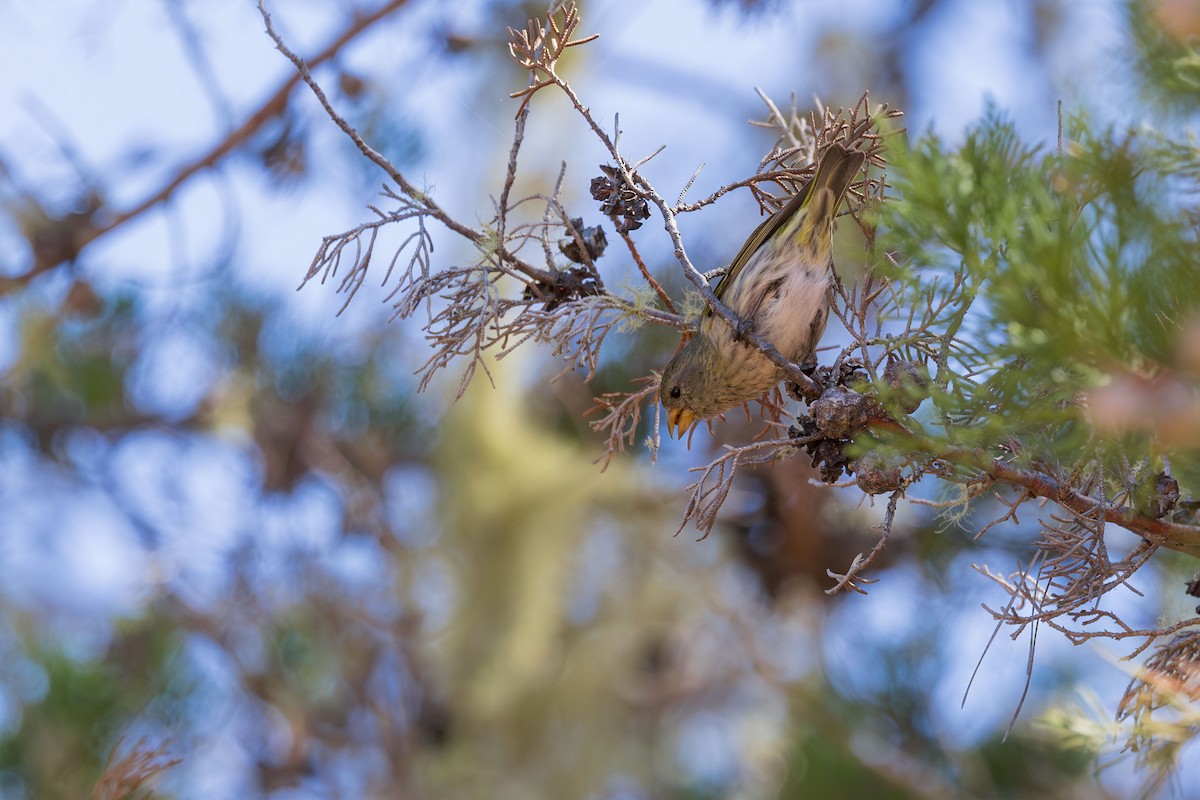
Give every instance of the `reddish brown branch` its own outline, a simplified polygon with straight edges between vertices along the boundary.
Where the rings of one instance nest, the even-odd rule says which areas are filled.
[[[646,282],[652,287],[667,311],[676,315],[678,311],[673,302],[662,286],[652,275],[637,249],[632,239],[626,231],[619,231],[621,236]]]
[[[167,183],[130,209],[119,213],[89,231],[84,245],[111,231],[169,199],[184,183],[203,170],[211,168],[251,137],[268,121],[283,114],[286,109],[289,95],[301,79],[300,74],[293,74],[237,128],[231,132],[208,152],[182,167]],[[316,66],[334,57],[351,41],[374,24],[407,4],[408,0],[392,0],[377,9],[355,17],[343,31],[332,39],[328,45],[306,63]]]
[[[937,453],[937,448],[921,448],[940,459],[977,468],[996,480],[1022,487],[1034,496],[1051,500],[1078,514],[1095,518],[1101,513],[1105,522],[1114,524],[1136,533],[1149,542],[1200,558],[1200,528],[1139,515],[1130,508],[1112,506],[1064,485],[1049,475],[1021,468],[997,458],[990,458],[980,451],[963,448],[950,448]]]

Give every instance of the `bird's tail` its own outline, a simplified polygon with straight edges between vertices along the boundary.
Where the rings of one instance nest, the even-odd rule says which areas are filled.
[[[832,193],[834,209],[838,206],[856,175],[861,168],[865,159],[865,154],[859,151],[848,149],[840,143],[834,143],[827,148],[820,161],[816,174],[811,183],[811,191],[819,191],[826,188]]]
[[[862,167],[865,157],[862,152],[848,149],[840,143],[833,143],[823,153],[815,175],[810,183],[799,192],[796,199],[801,207],[807,207],[803,216],[802,229],[795,234],[804,241],[820,239],[813,234],[827,229],[833,220],[841,203],[855,176]]]

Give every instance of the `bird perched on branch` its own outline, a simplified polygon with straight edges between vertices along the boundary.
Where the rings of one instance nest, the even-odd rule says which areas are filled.
[[[660,399],[668,414],[668,432],[682,437],[698,420],[711,418],[739,404],[757,398],[777,384],[781,377],[779,368],[741,337],[749,329],[774,345],[789,360],[798,364],[811,357],[826,326],[832,273],[832,225],[842,200],[866,156],[835,142],[823,151],[814,178],[779,211],[758,226],[743,246],[715,289],[715,295],[741,319],[740,329],[735,329],[707,308],[703,314],[695,334],[665,367],[660,383]]]

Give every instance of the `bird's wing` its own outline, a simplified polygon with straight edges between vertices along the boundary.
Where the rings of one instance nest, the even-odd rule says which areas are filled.
[[[758,226],[746,241],[715,289],[715,293],[719,300],[760,247],[809,202],[817,189],[825,187],[829,188],[835,199],[831,213],[835,212],[853,176],[861,166],[865,156],[861,152],[849,150],[840,143],[834,143],[828,147],[822,157],[815,176],[781,209]],[[707,309],[705,314],[712,314],[711,309]]]

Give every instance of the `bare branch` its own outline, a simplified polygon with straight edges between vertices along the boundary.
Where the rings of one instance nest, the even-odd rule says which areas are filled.
[[[483,252],[504,261],[533,279],[551,282],[554,276],[548,272],[532,266],[505,249],[503,242],[490,241],[484,233],[464,225],[453,218],[446,212],[427,194],[418,189],[389,161],[366,143],[358,132],[332,107],[323,90],[312,75],[308,64],[288,48],[274,28],[270,16],[264,5],[265,0],[259,0],[258,8],[263,18],[267,33],[280,51],[293,63],[301,77],[317,98],[326,113],[351,140],[363,155],[383,170],[407,197],[427,214],[440,222],[447,228],[472,242]],[[393,0],[392,6],[402,5],[403,0]]]
[[[738,469],[743,466],[769,462],[792,454],[803,441],[790,439],[775,439],[762,441],[739,447],[725,446],[726,453],[705,466],[692,468],[691,472],[700,472],[700,478],[688,487],[691,494],[676,535],[691,521],[702,534],[700,540],[706,539],[717,521],[717,514],[731,489]]]
[[[182,763],[182,759],[167,757],[167,743],[151,748],[144,738],[138,740],[125,754],[118,758],[117,754],[121,750],[123,741],[118,741],[108,756],[100,779],[93,789],[92,800],[122,800],[130,797],[154,777]]]
[[[825,590],[825,594],[832,595],[846,589],[850,589],[860,594],[868,594],[859,584],[870,584],[878,580],[860,577],[862,571],[871,565],[883,551],[889,539],[898,503],[903,491],[899,488],[889,496],[884,519],[880,525],[881,535],[875,546],[865,555],[858,553],[845,573],[838,573],[827,569],[827,575],[836,581],[834,586]]]
[[[653,409],[654,421],[647,443],[652,459],[656,457],[660,442],[658,433],[660,408],[657,402],[658,376],[649,376],[634,380],[634,384],[640,384],[641,388],[632,392],[605,393],[595,398],[595,405],[584,414],[587,416],[604,411],[604,415],[590,423],[592,430],[599,432],[607,432],[606,449],[594,461],[602,463],[601,471],[605,470],[616,452],[625,452],[626,446],[634,446],[637,430],[641,420],[642,408],[648,402]]]

